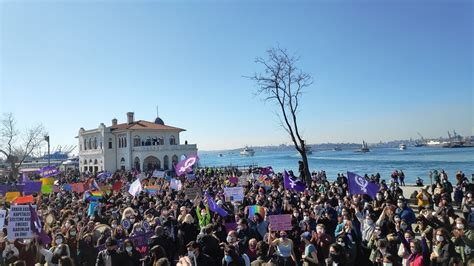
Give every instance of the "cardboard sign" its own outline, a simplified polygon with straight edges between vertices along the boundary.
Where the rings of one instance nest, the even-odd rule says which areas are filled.
[[[21,196],[21,193],[19,192],[7,192],[5,196],[5,200],[8,202],[11,202],[15,200],[16,198]]]
[[[31,213],[28,205],[18,205],[16,206],[11,206],[9,216],[9,222],[7,228],[8,240],[12,241],[16,239],[28,239],[33,237],[31,227],[30,225],[31,221]],[[36,210],[36,205],[31,206]]]
[[[243,186],[248,186],[248,176],[246,176],[242,175],[242,176],[238,178],[238,186],[240,186],[245,187]]]
[[[285,231],[292,230],[291,218],[291,214],[285,214],[283,215],[272,215],[268,216],[268,221],[271,226],[271,230],[274,231]]]
[[[152,177],[160,178],[164,178],[165,174],[165,172],[163,171],[155,170],[152,175]]]
[[[225,200],[228,202],[239,201],[243,201],[244,196],[244,192],[243,187],[226,187],[224,188]]]
[[[6,215],[6,210],[0,210],[0,230],[3,229]]]
[[[193,200],[197,197],[196,196],[203,194],[200,187],[193,187],[191,188],[185,188],[185,194],[188,199]]]

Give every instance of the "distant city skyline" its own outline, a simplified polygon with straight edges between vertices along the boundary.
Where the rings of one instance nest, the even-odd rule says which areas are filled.
[[[95,129],[101,122],[110,127],[112,117],[126,122],[126,112],[134,111],[136,120],[154,121],[158,104],[161,117],[166,124],[186,129],[181,136],[182,142],[197,143],[199,150],[219,150],[290,143],[290,139],[279,125],[274,105],[262,102],[255,94],[256,88],[253,82],[243,77],[262,70],[253,60],[257,57],[265,57],[266,49],[279,45],[300,56],[299,68],[313,76],[314,83],[307,91],[301,103],[300,122],[304,137],[310,144],[333,142],[374,142],[418,138],[417,131],[427,138],[445,137],[453,129],[462,136],[474,135],[473,52],[473,1],[271,1],[213,1],[127,1],[113,2],[95,1],[71,2],[2,1],[0,7],[0,113],[14,113],[20,129],[41,122],[50,134],[52,147],[77,144],[78,128]]]

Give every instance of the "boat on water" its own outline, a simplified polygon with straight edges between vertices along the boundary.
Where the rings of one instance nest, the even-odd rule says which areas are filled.
[[[343,150],[339,147],[335,147],[331,150],[334,151],[341,151]]]
[[[360,149],[355,151],[358,152],[365,153],[370,152],[370,149],[369,149],[367,144],[364,140],[363,143]]]
[[[223,154],[219,154],[218,157],[223,157]]]
[[[243,156],[254,156],[255,152],[253,149],[246,146],[241,152],[240,150],[240,155]]]
[[[402,144],[399,145],[399,149],[402,150],[406,150],[407,149],[407,145],[402,143]]]

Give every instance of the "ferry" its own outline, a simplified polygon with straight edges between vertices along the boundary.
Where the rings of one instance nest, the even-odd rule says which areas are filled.
[[[399,145],[399,149],[402,150],[406,150],[407,148],[407,146],[406,145],[402,143],[402,144]]]
[[[341,151],[343,150],[339,147],[335,147],[331,150],[334,151]]]
[[[243,156],[254,156],[255,152],[253,149],[246,146],[241,152],[240,150],[240,155]]]
[[[313,153],[311,147],[312,146],[306,146],[305,149],[306,149],[306,153],[307,155],[311,155]]]
[[[369,149],[367,144],[364,140],[363,143],[360,149],[355,151],[358,152],[365,153],[370,152],[370,149]]]

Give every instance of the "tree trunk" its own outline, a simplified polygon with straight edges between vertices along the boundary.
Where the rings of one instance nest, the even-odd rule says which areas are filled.
[[[307,155],[305,150],[304,148],[303,152],[300,152],[300,156],[301,155],[304,167],[304,168],[303,172],[304,170],[305,180],[304,180],[306,183],[308,187],[310,185],[312,181],[311,176],[309,169],[309,167]]]

